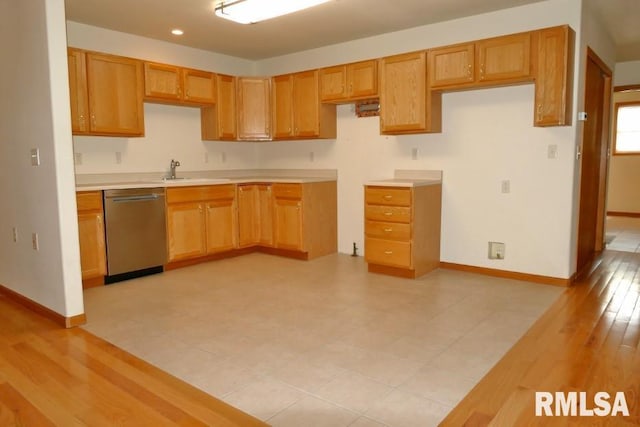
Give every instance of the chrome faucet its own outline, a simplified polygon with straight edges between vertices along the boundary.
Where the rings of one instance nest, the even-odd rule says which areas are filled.
[[[173,159],[172,158],[170,165],[170,170],[171,168],[170,175],[170,179],[176,179],[176,167],[180,166],[180,162]]]

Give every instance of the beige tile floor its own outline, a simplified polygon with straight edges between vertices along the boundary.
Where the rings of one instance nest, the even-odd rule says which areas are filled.
[[[275,426],[395,427],[436,425],[515,342],[561,293],[561,288],[439,269],[415,281],[367,273],[365,260],[344,255],[333,255],[307,262],[256,253],[236,258],[208,263],[85,291],[86,329],[207,392]]]
[[[616,217],[608,216],[606,222],[606,231],[607,243],[606,248],[610,250],[614,250],[626,252],[633,252],[640,253],[640,218],[622,217]]]

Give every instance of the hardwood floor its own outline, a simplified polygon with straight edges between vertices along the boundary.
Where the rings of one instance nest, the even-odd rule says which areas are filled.
[[[556,426],[614,425],[627,426],[640,425],[640,254],[606,250],[594,263],[591,269],[573,287],[569,288],[455,408],[442,422],[441,426]],[[614,395],[618,390],[624,392],[630,415],[605,418],[591,417],[535,417],[535,395],[536,391],[558,392],[579,391],[587,392],[587,407],[593,408],[593,395],[600,390]]]
[[[166,425],[231,427],[236,426],[266,426],[262,422],[222,402],[79,328],[62,329],[57,325],[0,296],[0,426],[67,426],[76,425],[99,426],[127,425],[134,426],[161,426]]]

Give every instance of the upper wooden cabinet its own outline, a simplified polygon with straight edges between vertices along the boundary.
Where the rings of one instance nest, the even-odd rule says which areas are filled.
[[[110,55],[88,52],[86,56],[88,96],[90,117],[89,126],[90,134],[105,135],[140,136],[144,135],[143,94],[143,66],[141,61],[134,59]]]
[[[439,132],[441,127],[441,98],[439,93],[427,91],[426,52],[415,52],[406,54],[392,56],[381,59],[380,64],[380,128],[382,134],[396,134],[434,132]]]
[[[72,130],[74,134],[129,136],[142,136],[144,132],[143,99],[143,71],[142,62],[134,59],[68,48],[68,57]]]
[[[217,102],[215,106],[205,107],[201,109],[201,131],[203,140],[235,140],[237,135],[236,122],[236,77],[228,75],[216,74]]]
[[[86,56],[84,52],[77,49],[68,48],[68,60],[69,82],[71,111],[72,127],[73,134],[78,134],[87,133],[89,130],[88,112],[89,108],[87,96],[88,94],[86,72]]]
[[[181,104],[209,105],[215,103],[215,74],[210,72],[196,70],[169,65],[149,62],[144,62],[145,82],[145,100],[155,102],[163,102]]]
[[[369,60],[360,62],[331,67],[323,68],[319,70],[320,85],[320,99],[324,102],[333,102],[338,103],[378,97],[378,85],[377,60]]]
[[[560,26],[537,31],[535,35],[536,53],[535,76],[535,103],[534,126],[548,126],[571,125],[571,106],[573,55],[574,32],[567,26]]]
[[[237,137],[241,140],[250,140],[257,141],[271,139],[271,78],[247,77],[242,77],[237,79],[237,110],[238,132]]]
[[[429,88],[456,89],[491,84],[498,84],[511,83],[530,80],[532,75],[531,64],[531,33],[521,33],[512,35],[498,37],[470,43],[433,49],[428,51],[429,77]]]
[[[298,139],[321,138],[336,138],[336,105],[321,104],[319,97],[318,69],[292,74],[274,77],[272,91],[272,113],[273,139]]]

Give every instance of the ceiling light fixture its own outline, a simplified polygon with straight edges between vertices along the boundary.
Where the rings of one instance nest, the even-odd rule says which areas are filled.
[[[242,24],[250,24],[270,19],[305,9],[330,1],[331,0],[274,0],[270,1],[260,0],[222,0],[215,8],[215,14],[220,17]]]
[[[171,30],[171,32],[174,36],[175,35],[179,36],[184,34],[184,32],[182,30],[178,29],[175,29]]]

